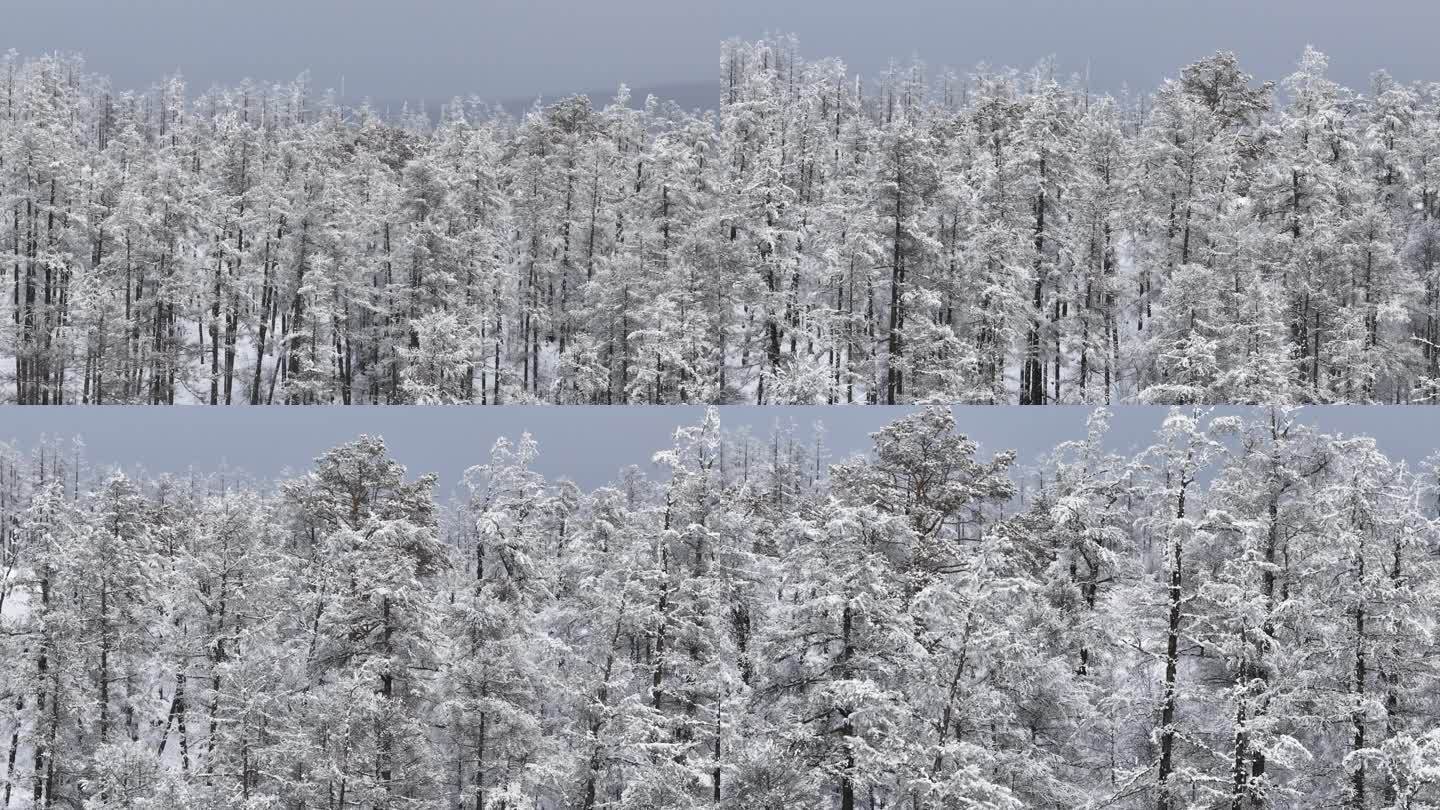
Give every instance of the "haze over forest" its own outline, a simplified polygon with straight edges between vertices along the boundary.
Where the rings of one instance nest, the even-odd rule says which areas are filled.
[[[753,39],[775,32],[794,31],[812,54],[843,56],[851,70],[867,77],[881,76],[890,60],[920,56],[936,69],[946,66],[965,71],[982,62],[1025,69],[1050,54],[1056,56],[1063,75],[1090,70],[1097,89],[1116,93],[1124,84],[1149,91],[1180,67],[1222,49],[1236,51],[1257,77],[1284,76],[1307,44],[1332,55],[1333,78],[1349,87],[1364,88],[1372,72],[1383,67],[1403,82],[1440,77],[1440,56],[1432,44],[1437,12],[1426,0],[1308,0],[1188,2],[1023,0],[968,0],[964,3],[900,0],[879,4],[854,0],[733,0],[722,5],[629,0],[584,5],[558,0],[496,0],[484,3],[414,0],[398,15],[387,0],[250,0],[242,5],[213,0],[10,0],[0,21],[0,51],[12,47],[29,56],[52,51],[85,53],[91,70],[112,76],[118,88],[142,89],[179,68],[196,92],[250,78],[263,83],[290,80],[306,69],[319,89],[346,87],[354,97],[369,96],[384,105],[424,99],[434,103],[474,93],[490,103],[597,91],[608,97],[622,81],[637,89],[716,81],[715,43],[734,37]]]

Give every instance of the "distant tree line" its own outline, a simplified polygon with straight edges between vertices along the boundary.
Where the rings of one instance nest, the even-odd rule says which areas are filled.
[[[11,291],[1,303],[0,372],[13,381],[4,394],[21,403],[900,403],[933,400],[976,403],[1433,402],[1440,391],[1440,84],[1402,85],[1381,71],[1362,95],[1326,79],[1326,58],[1310,49],[1278,87],[1253,82],[1229,52],[1198,61],[1144,96],[1103,97],[1044,63],[1027,73],[982,68],[963,76],[911,63],[866,83],[834,59],[804,61],[793,38],[724,44],[717,111],[691,113],[652,98],[635,110],[625,90],[601,110],[579,95],[514,118],[457,99],[438,120],[344,107],[305,81],[189,91],[177,76],[145,92],[117,91],[72,56],[0,59],[0,263]]]

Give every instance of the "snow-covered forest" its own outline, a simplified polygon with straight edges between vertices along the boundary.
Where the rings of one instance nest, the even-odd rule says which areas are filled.
[[[220,477],[146,480],[93,471],[65,447],[0,462],[0,665],[1,807],[174,808],[931,808],[1432,808],[1440,806],[1437,466],[1397,463],[1366,438],[1321,434],[1284,409],[1237,417],[1173,410],[1144,451],[1111,453],[1102,409],[1084,434],[1023,472],[1011,452],[983,455],[941,406],[903,416],[874,435],[869,453],[829,465],[823,443],[782,433],[758,441],[723,432],[717,411],[677,434],[650,474],[632,468],[593,492],[534,473],[535,443],[500,441],[452,503],[437,500],[433,476],[409,477],[379,439],[363,438],[325,453],[307,474],[270,485]]]
[[[1327,80],[1325,56],[1310,49],[1278,84],[1253,80],[1228,52],[1182,67],[1150,92],[1103,96],[1045,62],[1031,70],[930,71],[917,61],[862,81],[836,59],[804,60],[793,37],[723,45],[716,111],[691,113],[652,99],[637,109],[624,91],[600,110],[581,95],[513,117],[459,99],[438,120],[346,106],[304,80],[192,91],[176,76],[140,93],[116,89],[73,56],[0,60],[0,266],[8,277],[0,351],[5,396],[21,403],[814,403],[947,401],[975,403],[1432,402],[1440,395],[1440,84],[1401,85],[1380,71],[1362,92]]]

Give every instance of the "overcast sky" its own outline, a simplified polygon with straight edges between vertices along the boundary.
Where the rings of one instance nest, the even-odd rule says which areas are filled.
[[[83,438],[86,458],[96,467],[179,474],[236,469],[265,480],[307,470],[312,460],[329,448],[365,433],[383,435],[392,454],[414,473],[437,472],[442,493],[449,493],[460,483],[465,468],[486,462],[490,448],[501,435],[515,439],[528,430],[539,444],[538,470],[551,478],[568,477],[588,489],[615,481],[619,470],[632,464],[653,472],[652,454],[669,446],[676,427],[698,423],[704,414],[701,406],[545,407],[196,407],[5,407],[0,442],[32,450],[42,438]],[[1016,449],[1021,466],[1029,466],[1060,442],[1082,438],[1090,409],[1078,406],[1033,408],[968,406],[955,408],[958,429],[980,443],[984,457],[1003,449]],[[914,408],[869,406],[843,407],[732,406],[721,409],[723,427],[765,438],[778,420],[808,438],[817,419],[823,424],[832,462],[869,448],[869,434]],[[1302,419],[1328,432],[1374,436],[1382,451],[1415,464],[1440,447],[1434,410],[1418,407],[1329,406],[1302,410]],[[1134,451],[1149,445],[1167,410],[1158,406],[1115,407],[1110,438],[1115,451]],[[1228,406],[1215,413],[1246,413],[1252,409]]]
[[[0,46],[31,54],[53,50],[82,51],[93,70],[111,75],[119,87],[145,86],[178,67],[198,89],[241,79],[286,80],[309,68],[319,88],[337,87],[344,75],[347,95],[387,101],[422,98],[432,102],[474,93],[491,102],[568,91],[608,90],[623,80],[634,87],[713,80],[718,73],[718,42],[733,36],[754,38],[768,31],[795,32],[808,56],[839,56],[865,75],[877,74],[890,58],[920,54],[929,64],[970,68],[979,61],[1025,67],[1053,53],[1067,72],[1083,72],[1088,61],[1095,85],[1114,89],[1124,82],[1147,88],[1188,62],[1221,48],[1237,50],[1245,67],[1260,78],[1279,78],[1289,71],[1307,42],[1329,53],[1334,78],[1361,89],[1374,69],[1384,66],[1400,79],[1440,79],[1440,4],[1433,0],[1193,0],[703,0],[139,0],[6,0],[0,4]]]

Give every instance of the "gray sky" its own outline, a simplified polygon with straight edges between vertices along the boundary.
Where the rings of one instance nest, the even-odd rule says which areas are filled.
[[[1088,59],[1096,87],[1117,89],[1122,82],[1148,88],[1184,64],[1222,47],[1238,51],[1243,66],[1261,78],[1279,78],[1289,71],[1307,42],[1329,53],[1334,78],[1361,89],[1374,69],[1384,66],[1400,79],[1440,79],[1440,5],[1431,0],[1017,0],[602,0],[7,0],[0,9],[0,46],[32,54],[53,50],[81,51],[93,70],[111,75],[120,87],[145,86],[178,67],[199,88],[243,79],[286,80],[309,68],[318,87],[337,87],[345,75],[347,96],[438,101],[473,92],[492,102],[569,91],[608,90],[621,81],[640,87],[714,80],[718,73],[718,42],[732,36],[753,38],[768,31],[795,32],[807,56],[839,56],[865,75],[876,75],[891,57],[921,56],[930,64],[970,68],[979,61],[1025,67],[1052,53],[1067,72],[1083,72]]]
[[[536,469],[552,478],[568,477],[588,489],[613,481],[621,468],[635,463],[652,472],[651,455],[668,446],[676,427],[697,423],[703,415],[702,407],[297,407],[293,406],[216,408],[192,407],[102,407],[4,408],[0,441],[29,450],[44,436],[63,439],[82,437],[90,463],[103,468],[117,465],[157,473],[213,472],[228,467],[266,480],[307,469],[312,459],[331,447],[365,433],[383,435],[392,454],[414,473],[438,472],[442,494],[452,491],[467,467],[485,462],[496,438],[530,432],[540,447]],[[1028,465],[1062,441],[1082,438],[1090,410],[1084,407],[969,407],[955,407],[958,429],[981,443],[983,456],[1002,449],[1016,449],[1022,465]],[[722,426],[765,438],[775,423],[792,424],[807,438],[816,419],[824,424],[832,462],[868,448],[869,434],[913,408],[904,407],[842,407],[732,406],[721,409]],[[1329,432],[1374,436],[1383,452],[1416,463],[1440,447],[1435,411],[1418,407],[1331,406],[1302,410],[1303,419]],[[1159,406],[1115,407],[1111,436],[1115,451],[1137,450],[1151,443],[1167,409]],[[1243,413],[1250,409],[1228,406],[1215,413]]]

